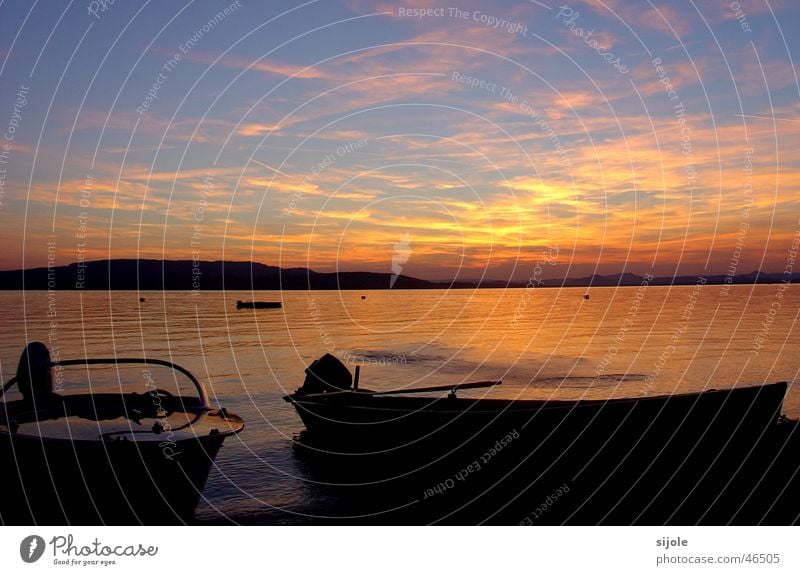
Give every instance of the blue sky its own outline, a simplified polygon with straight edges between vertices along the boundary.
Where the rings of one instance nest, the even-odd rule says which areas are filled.
[[[462,277],[527,278],[544,253],[557,247],[558,261],[545,271],[553,276],[598,272],[725,273],[734,264],[740,274],[759,268],[781,271],[800,223],[797,125],[800,93],[796,75],[798,8],[790,2],[452,2],[172,2],[125,3],[41,2],[0,4],[0,129],[5,147],[0,214],[6,244],[0,268],[42,266],[53,252],[59,263],[113,257],[253,260],[287,266],[389,272],[401,238],[411,238],[405,273],[427,278]]]

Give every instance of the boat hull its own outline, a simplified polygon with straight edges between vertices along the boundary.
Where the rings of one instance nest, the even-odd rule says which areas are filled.
[[[763,481],[769,468],[775,430],[787,385],[778,384],[684,395],[606,401],[550,402],[375,396],[353,392],[306,398],[297,395],[286,398],[294,405],[308,429],[297,441],[296,450],[317,480],[343,485],[356,484],[363,517],[378,517],[377,522],[408,523],[638,524],[759,523],[770,506],[749,505],[746,517],[740,513],[756,494],[781,490]],[[384,516],[378,510],[392,506],[399,511]]]
[[[389,451],[417,450],[438,444],[469,441],[487,435],[502,435],[514,431],[524,435],[526,444],[541,444],[566,440],[570,443],[587,442],[594,443],[684,440],[693,438],[697,441],[726,440],[736,436],[759,436],[779,417],[787,387],[785,382],[763,386],[709,391],[703,393],[600,401],[522,401],[491,399],[404,397],[355,392],[319,394],[309,397],[297,394],[285,398],[294,406],[309,432],[319,440],[346,453]]]
[[[6,402],[0,412],[0,459],[3,463],[4,486],[0,501],[0,520],[5,524],[173,524],[191,521],[212,466],[225,438],[240,432],[244,426],[241,418],[226,411],[206,408],[195,398],[166,395],[108,393],[59,396],[34,409],[24,401]]]
[[[206,436],[162,446],[155,442],[113,441],[74,441],[15,436],[3,432],[0,436],[1,459],[6,462],[4,493],[0,505],[0,513],[4,524],[172,524],[190,521],[198,503],[214,460],[224,440],[223,436]]]

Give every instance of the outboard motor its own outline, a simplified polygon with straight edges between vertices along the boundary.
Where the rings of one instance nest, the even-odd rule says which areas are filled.
[[[51,368],[51,360],[50,353],[46,345],[40,342],[31,342],[23,351],[17,368],[17,386],[22,395],[24,400],[31,403],[49,401],[53,396],[53,378]]]
[[[336,357],[327,353],[320,358],[316,360],[305,370],[306,376],[303,386],[296,392],[302,394],[323,393],[327,392],[349,390],[352,385],[352,375],[346,366]]]

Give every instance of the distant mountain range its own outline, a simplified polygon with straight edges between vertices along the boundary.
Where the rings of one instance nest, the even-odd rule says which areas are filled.
[[[354,272],[321,273],[305,268],[284,268],[249,262],[131,259],[114,259],[75,263],[65,266],[0,272],[0,289],[109,290],[280,290],[389,289],[391,274],[386,273]],[[394,284],[394,289],[422,289],[436,287],[430,282],[399,275]]]
[[[524,281],[508,281],[488,280],[469,282],[458,282],[454,287],[524,287],[530,285],[537,287],[600,287],[639,286],[645,280],[645,276],[628,272],[623,273],[604,275],[597,274],[585,277],[560,279],[548,279]],[[754,271],[749,273],[730,276],[724,275],[707,275],[703,276],[706,285],[737,284],[777,284],[789,279],[794,283],[800,280],[800,273],[793,273],[790,278],[783,274]],[[682,285],[693,285],[699,283],[701,275],[683,275],[681,276],[660,276],[652,277],[645,283],[655,286]]]
[[[24,270],[0,271],[0,290],[34,289],[81,290],[279,290],[364,290],[389,289],[392,273],[344,272],[322,273],[305,268],[283,268],[251,262],[133,259],[114,259],[75,263],[65,266]],[[645,277],[631,273],[606,275],[594,275],[580,278],[546,279],[539,282],[488,280],[448,282],[434,282],[401,275],[396,278],[392,289],[488,288],[521,287],[538,283],[537,287],[570,287],[635,286],[641,284]],[[730,277],[723,275],[704,276],[708,284],[734,284],[779,283],[789,278],[782,274],[755,271]],[[648,285],[692,285],[698,283],[698,276],[666,276],[649,279]],[[800,281],[800,272],[791,276],[791,282]]]

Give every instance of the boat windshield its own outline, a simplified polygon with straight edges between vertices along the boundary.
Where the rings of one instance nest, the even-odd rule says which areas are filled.
[[[113,363],[111,364],[83,365],[63,365],[57,364],[52,367],[53,391],[59,395],[94,394],[132,393],[147,394],[159,389],[176,396],[198,397],[198,390],[186,374],[167,366],[151,364]],[[21,394],[17,385],[13,385],[5,394],[4,399],[10,401],[21,399]]]

